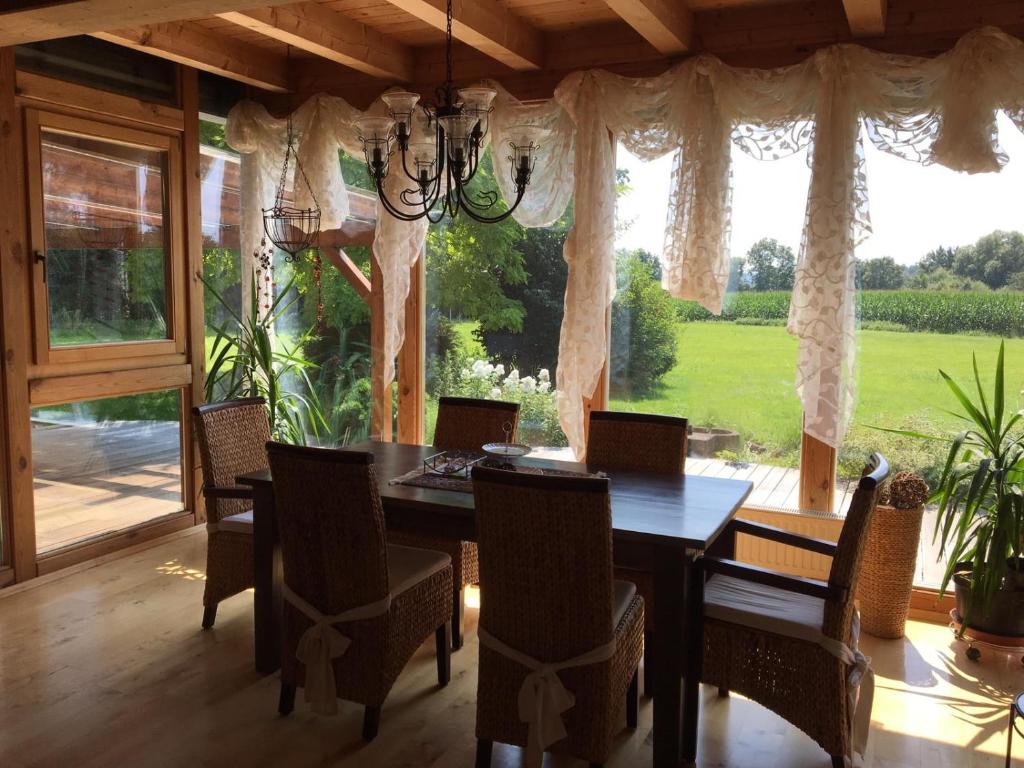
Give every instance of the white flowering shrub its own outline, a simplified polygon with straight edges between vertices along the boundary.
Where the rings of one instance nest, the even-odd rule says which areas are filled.
[[[543,368],[538,371],[536,376],[521,376],[517,368],[508,369],[501,363],[495,364],[485,359],[469,359],[453,378],[447,395],[516,402],[520,404],[518,440],[532,446],[564,446],[568,443],[558,421],[556,397],[548,369]]]

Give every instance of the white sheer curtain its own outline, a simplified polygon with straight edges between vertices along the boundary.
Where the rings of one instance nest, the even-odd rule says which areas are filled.
[[[544,226],[558,219],[573,195],[575,222],[563,249],[569,272],[560,340],[557,383],[561,424],[577,456],[583,452],[583,399],[595,391],[605,359],[605,317],[614,294],[615,139],[646,160],[674,152],[673,177],[663,256],[664,287],[675,297],[697,300],[713,312],[720,313],[728,279],[732,144],[766,161],[807,149],[812,171],[788,328],[800,342],[796,381],[809,434],[835,447],[842,442],[852,412],[855,320],[854,251],[871,230],[860,128],[878,148],[915,162],[936,163],[968,173],[997,171],[1008,161],[998,144],[995,115],[1000,108],[1024,131],[1024,42],[988,27],[966,35],[950,52],[932,59],[893,55],[847,45],[823,49],[795,66],[764,70],[729,67],[710,55],[688,59],[655,78],[628,78],[601,71],[575,72],[559,83],[552,101],[520,103],[499,85],[491,126],[496,175],[506,201],[515,193],[502,156],[518,124],[542,127],[544,136],[533,181],[514,217],[525,226]],[[337,158],[338,148],[359,155],[353,123],[362,113],[339,98],[319,95],[292,114],[303,163],[324,213],[324,227],[338,226],[347,213],[347,197]],[[260,209],[271,204],[285,144],[286,120],[272,118],[261,105],[243,101],[228,116],[228,142],[242,154],[242,249],[245,266],[263,235]],[[402,344],[409,271],[423,250],[426,222],[406,223],[379,211],[374,250],[385,284],[385,385],[394,377],[393,358]],[[386,181],[393,200],[403,185],[396,172]],[[379,100],[368,111],[381,113]]]

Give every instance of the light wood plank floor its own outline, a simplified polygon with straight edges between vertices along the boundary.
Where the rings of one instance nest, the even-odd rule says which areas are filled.
[[[214,631],[199,630],[206,536],[198,532],[38,586],[0,594],[0,767],[86,766],[327,766],[452,768],[472,765],[477,611],[469,608],[467,646],[453,657],[453,681],[445,690],[436,689],[432,638],[417,652],[386,703],[379,740],[366,747],[359,742],[360,710],[344,704],[337,718],[317,718],[299,699],[293,716],[277,717],[278,679],[259,675],[252,670],[251,596],[244,594],[222,604]],[[1018,658],[988,652],[979,665],[967,661],[945,627],[913,623],[906,641],[864,641],[877,673],[877,692],[867,765],[877,768],[997,768],[1003,765],[1008,694],[1024,688],[1024,668]],[[829,760],[809,739],[767,711],[739,697],[718,700],[713,690],[704,690],[700,765],[713,768],[827,768]],[[639,730],[623,732],[608,768],[650,765],[652,703],[643,698]],[[500,768],[521,765],[521,754],[513,748],[498,748],[493,765]],[[548,758],[548,767],[579,764]]]

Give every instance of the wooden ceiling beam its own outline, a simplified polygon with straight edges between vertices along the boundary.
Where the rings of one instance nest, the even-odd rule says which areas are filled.
[[[693,47],[694,20],[692,11],[687,7],[684,0],[605,0],[606,4],[634,29],[658,51],[664,55],[676,55],[690,51]]]
[[[173,22],[149,25],[139,28],[92,33],[94,37],[242,82],[273,92],[287,92],[289,88],[288,65],[283,56],[243,41],[214,33],[192,22]]]
[[[222,13],[219,17],[284,43],[375,77],[407,82],[413,79],[413,56],[409,48],[363,24],[313,2],[306,2],[293,5]]]
[[[885,35],[887,8],[887,0],[843,0],[843,4],[851,32],[854,37],[873,37]]]
[[[284,4],[279,0],[131,0],[52,0],[48,3],[37,0],[27,0],[22,2],[7,2],[0,5],[0,47],[9,46],[82,34],[89,34],[113,28],[121,29],[208,16],[227,11]]]
[[[510,12],[495,0],[453,0],[453,37],[515,70],[537,70],[544,66],[544,40],[541,32]],[[396,7],[442,31],[446,29],[446,0],[388,0]]]

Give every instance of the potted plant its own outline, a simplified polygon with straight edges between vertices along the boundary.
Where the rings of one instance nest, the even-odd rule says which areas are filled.
[[[935,538],[941,541],[940,555],[947,560],[940,592],[944,595],[951,581],[955,584],[956,606],[962,622],[961,632],[968,627],[995,635],[1016,637],[1024,636],[1024,560],[1021,555],[1024,536],[1024,410],[1009,415],[1006,408],[1004,347],[1001,343],[997,359],[993,392],[986,397],[975,355],[973,369],[977,399],[973,399],[945,371],[939,371],[963,410],[956,414],[967,427],[951,441],[942,474],[930,501],[938,504]]]

